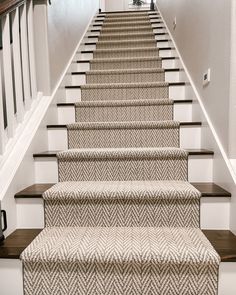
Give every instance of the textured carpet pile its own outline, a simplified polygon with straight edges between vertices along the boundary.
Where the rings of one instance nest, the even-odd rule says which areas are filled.
[[[86,85],[81,86],[81,101],[75,104],[76,122],[67,126],[68,140],[68,150],[57,153],[59,183],[43,194],[45,208],[45,228],[21,256],[24,268],[24,295],[132,295],[217,295],[218,273],[220,258],[200,229],[200,201],[201,195],[188,181],[188,153],[180,147],[180,123],[174,120],[174,103],[169,96],[169,84],[165,82],[165,74],[148,12],[107,13],[98,23],[103,22],[89,70],[86,74]]]

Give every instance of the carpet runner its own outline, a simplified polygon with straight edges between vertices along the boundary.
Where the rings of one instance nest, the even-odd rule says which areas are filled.
[[[187,182],[181,181],[132,181],[120,182],[116,181],[112,182],[89,182],[63,182],[59,183],[46,192],[43,197],[45,202],[45,218],[46,226],[51,227],[69,227],[73,226],[92,227],[117,227],[199,227],[200,219],[199,204],[201,195],[192,185]]]
[[[109,100],[130,99],[128,100],[137,99],[144,99],[142,98],[151,99],[155,98],[157,99],[161,98],[161,99],[169,97],[169,83],[163,82],[145,82],[147,83],[141,82],[143,83],[128,83],[94,84],[89,84],[81,86],[81,90],[82,96],[84,101],[97,100]]]
[[[149,19],[145,20],[147,21],[134,21],[136,20],[125,21],[121,23],[119,22],[104,22],[102,26],[104,27],[102,28],[108,28],[119,27],[123,26],[121,27],[134,26],[138,27],[141,26],[149,26],[147,25],[151,26],[151,23]]]
[[[60,182],[69,181],[110,181],[161,180],[175,180],[186,181],[188,177],[188,153],[182,149],[176,148],[113,148],[101,149],[74,149],[58,153],[59,179]]]
[[[137,26],[139,27],[130,26],[122,27],[122,26],[115,28],[102,28],[101,31],[101,35],[105,33],[105,34],[107,33],[111,34],[116,33],[133,33],[137,32],[148,33],[152,33],[154,36],[153,31],[153,29],[151,25],[145,25],[143,26]]]
[[[76,122],[119,122],[146,121],[160,121],[173,120],[173,100],[169,99],[141,99],[139,100],[121,100],[93,101],[79,102],[75,104],[75,112]]]
[[[188,181],[188,153],[180,148],[179,123],[173,120],[173,101],[169,96],[169,84],[165,82],[165,74],[150,20],[149,12],[122,13],[106,14],[90,66],[90,71],[86,73],[86,85],[81,86],[81,100],[75,104],[76,122],[67,126],[69,149],[57,154],[59,183],[43,194],[45,209],[45,228],[21,256],[24,268],[24,295],[50,295],[54,294],[87,295],[103,294],[110,295],[217,295],[220,258],[200,229],[200,201],[201,195]]]
[[[173,121],[153,121],[140,122],[100,122],[76,123],[67,125],[68,135],[68,145],[69,149],[82,148],[111,148],[154,147],[179,147],[179,122]]]
[[[94,58],[122,58],[137,57],[141,58],[144,57],[148,57],[148,56],[152,57],[156,56],[157,57],[159,56],[159,52],[158,48],[154,47],[149,47],[147,44],[147,47],[137,47],[133,48],[131,47],[127,48],[123,48],[117,49],[115,46],[114,49],[98,49],[93,53]]]
[[[145,39],[129,40],[121,41],[123,40],[113,41],[101,41],[97,42],[96,48],[99,49],[107,49],[112,48],[110,49],[117,48],[133,48],[137,47],[140,48],[145,47],[143,48],[150,47],[157,48],[157,43],[155,39],[153,38],[151,39]]]
[[[141,59],[136,57],[134,59],[133,57],[129,58],[125,57],[127,58],[111,58],[113,59],[105,58],[94,59],[90,61],[90,66],[91,70],[98,70],[127,69],[131,69],[150,68],[158,68],[162,67],[162,59],[159,57],[142,57]]]
[[[155,37],[151,31],[148,33],[149,32],[142,33],[144,32],[130,33],[123,34],[121,33],[117,33],[111,32],[113,33],[107,33],[99,35],[98,40],[101,41],[119,40],[128,40],[145,39],[155,39]]]
[[[90,71],[86,73],[86,82],[89,84],[96,84],[117,83],[131,83],[154,82],[158,81],[163,82],[165,81],[165,73],[164,69],[160,68],[160,69],[148,69],[143,68],[145,69],[139,69],[113,70],[109,70],[105,71],[105,70]]]

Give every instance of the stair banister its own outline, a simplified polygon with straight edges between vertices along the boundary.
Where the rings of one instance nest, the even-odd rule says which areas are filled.
[[[31,109],[32,102],[37,98],[38,90],[37,92],[36,71],[35,60],[34,37],[33,8],[33,0],[5,0],[0,5],[0,17],[1,21],[0,36],[0,53],[1,57],[0,62],[0,76],[1,80],[0,85],[0,155],[4,154],[8,141],[14,137],[18,125],[23,121],[25,113]]]
[[[150,10],[155,10],[154,1],[155,0],[151,0],[150,6]]]

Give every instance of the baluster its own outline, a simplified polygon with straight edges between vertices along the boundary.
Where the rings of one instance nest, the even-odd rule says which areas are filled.
[[[11,50],[10,39],[10,24],[9,13],[2,18],[2,29],[3,51],[3,61],[4,75],[4,79],[6,98],[7,120],[7,126],[8,138],[13,137],[14,133],[14,125],[15,117],[14,113],[13,92],[12,70]]]
[[[33,99],[37,97],[37,91],[36,74],[35,57],[34,38],[34,31],[33,12],[33,1],[31,0],[28,3],[28,16],[27,14],[28,20],[28,33],[29,51],[29,55],[31,80],[32,96]]]
[[[22,76],[21,59],[20,52],[21,52],[20,48],[20,44],[19,23],[19,8],[16,8],[16,9],[13,15],[13,57],[14,61],[15,81],[16,100],[17,110],[17,116],[18,122],[22,122],[24,115],[23,93],[22,86]]]
[[[0,154],[2,154],[4,153],[5,145],[5,135],[4,120],[4,116],[3,111],[4,113],[3,107],[2,92],[3,94],[2,85],[2,74],[1,63],[1,59],[0,62]]]
[[[27,109],[29,109],[31,104],[30,84],[30,78],[29,63],[28,44],[27,24],[26,5],[26,3],[21,6],[21,8],[22,8],[20,16],[21,32],[20,36],[21,38],[21,50],[22,60],[23,80],[24,91],[25,107]]]

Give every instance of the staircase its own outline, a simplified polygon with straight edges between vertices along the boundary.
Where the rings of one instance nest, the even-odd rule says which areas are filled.
[[[43,294],[178,294],[218,295],[220,261],[223,257],[212,240],[212,231],[201,231],[201,228],[210,230],[213,222],[206,215],[215,211],[211,203],[204,204],[202,197],[221,197],[228,203],[230,194],[214,184],[209,184],[212,179],[212,160],[215,153],[201,148],[201,122],[191,122],[192,99],[185,99],[190,85],[180,80],[182,70],[179,66],[171,41],[166,34],[158,12],[141,11],[98,14],[88,34],[84,46],[78,53],[71,67],[71,81],[64,88],[65,100],[57,103],[59,124],[47,125],[50,151],[34,154],[37,182],[46,184],[36,185],[17,194],[16,200],[29,197],[44,199],[39,208],[45,212],[40,217],[45,227],[21,254],[24,273],[24,295]]]

